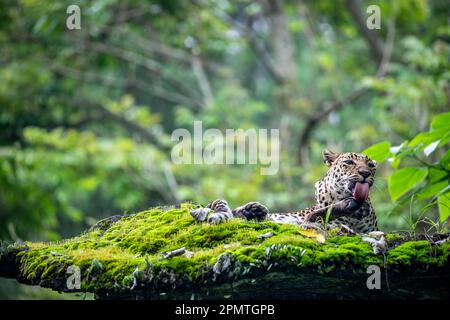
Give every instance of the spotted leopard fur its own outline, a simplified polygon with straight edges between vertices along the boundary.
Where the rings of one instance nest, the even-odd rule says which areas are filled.
[[[232,211],[226,201],[219,199],[208,204],[205,208],[194,209],[190,212],[196,220],[211,223],[220,223],[236,217],[252,220],[268,220],[281,223],[287,223],[302,226],[314,226],[324,220],[330,209],[329,224],[346,228],[357,233],[366,233],[378,230],[375,212],[369,200],[358,200],[353,197],[353,189],[356,182],[367,182],[370,188],[373,184],[376,167],[376,162],[364,155],[356,153],[347,153],[337,154],[324,149],[323,155],[324,161],[328,167],[328,171],[324,177],[315,183],[315,205],[297,212],[283,213],[269,213],[268,209],[263,205],[257,202],[251,202]]]

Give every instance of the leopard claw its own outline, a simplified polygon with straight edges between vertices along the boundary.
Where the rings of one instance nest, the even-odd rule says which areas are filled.
[[[212,224],[218,224],[222,222],[223,218],[219,213],[213,212],[207,217],[207,223]]]
[[[204,208],[200,207],[202,208],[193,209],[189,209],[191,216],[196,220],[200,222],[201,222],[205,221],[208,217],[208,213],[209,214],[214,210],[212,210],[209,208]]]

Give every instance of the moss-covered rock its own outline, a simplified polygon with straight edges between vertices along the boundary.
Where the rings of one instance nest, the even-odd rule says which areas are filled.
[[[127,216],[116,216],[102,221],[85,233],[77,237],[56,243],[26,243],[7,246],[3,243],[0,254],[0,276],[14,278],[21,282],[46,287],[65,292],[82,291],[95,293],[99,298],[292,298],[351,298],[356,296],[373,297],[449,297],[450,241],[439,242],[416,239],[403,235],[387,235],[388,249],[386,255],[374,254],[372,246],[359,236],[349,236],[325,235],[325,241],[313,231],[306,232],[295,226],[268,222],[251,222],[237,219],[218,225],[201,224],[194,221],[187,210],[192,204],[185,204],[178,208],[165,210],[158,208]],[[382,271],[382,290],[368,290],[366,284],[369,265],[378,265]],[[74,266],[80,270],[80,288],[68,288],[67,281],[73,273],[69,268]],[[181,248],[174,255],[164,254]]]

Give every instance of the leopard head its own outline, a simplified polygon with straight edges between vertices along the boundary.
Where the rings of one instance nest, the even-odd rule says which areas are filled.
[[[325,164],[329,167],[326,175],[316,185],[316,197],[318,202],[328,205],[326,202],[332,202],[344,199],[349,197],[353,197],[360,200],[368,200],[369,189],[373,186],[377,162],[362,154],[350,152],[346,153],[334,153],[328,150],[324,150],[323,155]]]

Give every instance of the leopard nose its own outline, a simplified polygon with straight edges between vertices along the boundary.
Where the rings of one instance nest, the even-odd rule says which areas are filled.
[[[358,169],[358,173],[364,178],[366,178],[370,176],[371,172],[367,170],[360,169],[359,171]]]

